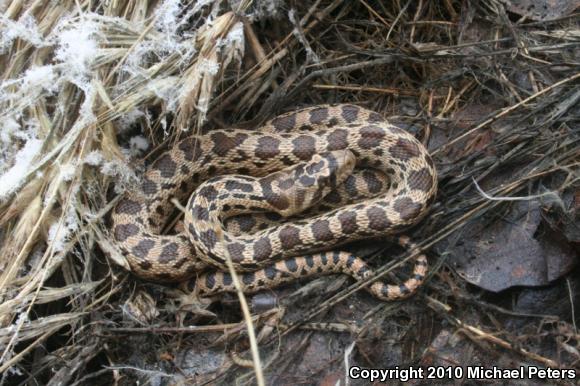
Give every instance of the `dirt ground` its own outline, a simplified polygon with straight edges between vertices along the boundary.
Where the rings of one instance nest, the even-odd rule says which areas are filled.
[[[577,384],[580,377],[580,281],[578,262],[580,239],[580,2],[557,0],[406,1],[340,0],[296,1],[272,0],[189,1],[163,0],[38,2],[13,0],[0,4],[0,67],[1,71],[0,176],[0,385],[248,385],[392,385],[408,380],[412,384]],[[177,284],[163,285],[140,280],[125,269],[128,265],[112,241],[109,212],[124,192],[135,187],[148,164],[184,136],[226,127],[254,128],[277,114],[308,106],[329,103],[350,103],[376,111],[416,137],[429,149],[438,172],[438,197],[423,220],[405,233],[429,256],[428,280],[411,298],[394,302],[379,302],[347,276],[335,275],[309,279],[247,297],[261,364],[252,361],[252,342],[237,295],[224,295],[210,301],[196,297]],[[381,278],[400,284],[410,273],[414,253],[393,245],[387,238],[353,243],[346,248],[369,261]],[[363,379],[367,369],[383,369],[376,380]]]

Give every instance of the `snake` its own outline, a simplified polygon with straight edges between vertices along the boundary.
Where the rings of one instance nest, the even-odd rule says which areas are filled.
[[[143,279],[159,282],[191,282],[190,287],[203,297],[237,291],[226,263],[229,259],[237,273],[244,292],[251,293],[305,277],[334,273],[348,274],[356,280],[363,280],[375,274],[366,261],[339,247],[356,240],[398,236],[396,242],[408,249],[418,248],[403,232],[420,221],[435,200],[437,189],[437,171],[426,147],[410,133],[390,123],[378,113],[353,104],[314,105],[288,112],[271,119],[256,129],[235,128],[213,129],[184,138],[150,164],[137,187],[124,193],[111,212],[112,238],[134,274]],[[396,300],[410,295],[423,283],[427,272],[427,259],[423,253],[417,253],[412,274],[405,282],[396,285],[375,281],[365,289],[381,300]],[[185,204],[182,230],[169,235],[163,231],[176,206],[174,199]]]

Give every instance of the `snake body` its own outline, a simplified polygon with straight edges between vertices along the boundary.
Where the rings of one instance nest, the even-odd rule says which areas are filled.
[[[271,120],[255,131],[236,129],[213,130],[206,134],[195,135],[182,140],[152,163],[145,174],[140,188],[126,193],[111,213],[113,237],[128,261],[132,271],[142,278],[158,281],[182,281],[198,274],[195,286],[204,296],[233,290],[231,277],[224,272],[226,258],[231,258],[248,292],[274,286],[300,277],[342,271],[360,280],[372,273],[364,261],[349,253],[334,250],[339,245],[355,240],[396,234],[419,221],[435,198],[437,187],[436,171],[429,153],[411,134],[389,123],[379,114],[354,105],[319,105],[284,114]],[[369,289],[377,298],[392,299],[407,295],[422,282],[427,268],[425,255],[416,258],[413,276],[406,283],[396,286],[375,282]],[[291,218],[281,223],[256,227],[251,213],[260,212],[267,218],[292,216],[316,202],[341,204],[328,211],[301,219]],[[194,190],[185,213],[185,232],[174,235],[162,235],[161,230],[173,209],[172,196],[183,202]],[[378,194],[363,201],[342,205],[334,192],[337,186],[353,196],[366,189]],[[239,215],[247,221],[233,224],[237,231],[230,231],[223,225],[226,219]],[[399,244],[414,247],[406,237],[399,237]],[[217,268],[218,272],[200,273],[209,266]],[[348,177],[354,166],[364,172]],[[337,172],[344,164],[349,173]]]

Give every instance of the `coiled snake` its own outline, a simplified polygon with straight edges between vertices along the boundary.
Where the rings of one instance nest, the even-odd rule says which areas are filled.
[[[195,288],[203,296],[235,290],[230,275],[225,272],[225,260],[229,254],[239,274],[245,291],[252,292],[302,277],[335,272],[347,273],[359,280],[373,274],[364,261],[350,253],[336,250],[337,246],[350,241],[396,234],[419,221],[434,200],[437,188],[436,169],[426,149],[409,133],[389,123],[378,114],[357,106],[344,104],[315,106],[280,115],[254,131],[239,129],[214,130],[182,140],[152,163],[145,174],[140,188],[126,193],[112,211],[113,236],[134,273],[145,279],[164,282],[183,281],[196,275]],[[367,289],[380,299],[392,300],[412,293],[423,281],[427,268],[425,255],[416,257],[413,275],[400,286],[375,282]],[[161,230],[173,209],[172,196],[183,202],[193,191],[185,211],[184,232],[173,235],[162,235]],[[407,237],[398,237],[399,244],[408,248],[413,247]],[[312,213],[301,218],[300,213],[308,210]],[[214,271],[201,273],[210,266]],[[316,204],[318,209],[306,209]]]

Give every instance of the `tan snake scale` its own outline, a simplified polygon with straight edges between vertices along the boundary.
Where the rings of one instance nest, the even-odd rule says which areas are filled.
[[[193,285],[202,297],[234,290],[232,280],[225,268],[225,259],[230,256],[248,293],[307,276],[338,272],[349,274],[360,281],[373,273],[363,260],[336,247],[351,241],[397,234],[420,220],[434,200],[437,189],[437,175],[432,159],[423,145],[407,132],[389,123],[379,114],[354,105],[315,105],[280,115],[254,131],[239,129],[214,130],[182,140],[152,163],[146,172],[139,188],[126,193],[111,212],[113,236],[134,273],[145,279],[164,282],[179,282],[198,275]],[[423,281],[427,270],[426,257],[421,255],[416,258],[412,276],[403,284],[391,285],[376,281],[367,289],[380,299],[391,300],[411,294]],[[161,231],[173,209],[172,196],[183,202],[190,197],[185,214],[183,234],[163,235]],[[311,205],[319,207],[310,216],[299,219],[299,213]],[[399,245],[414,248],[407,237],[398,237]]]

